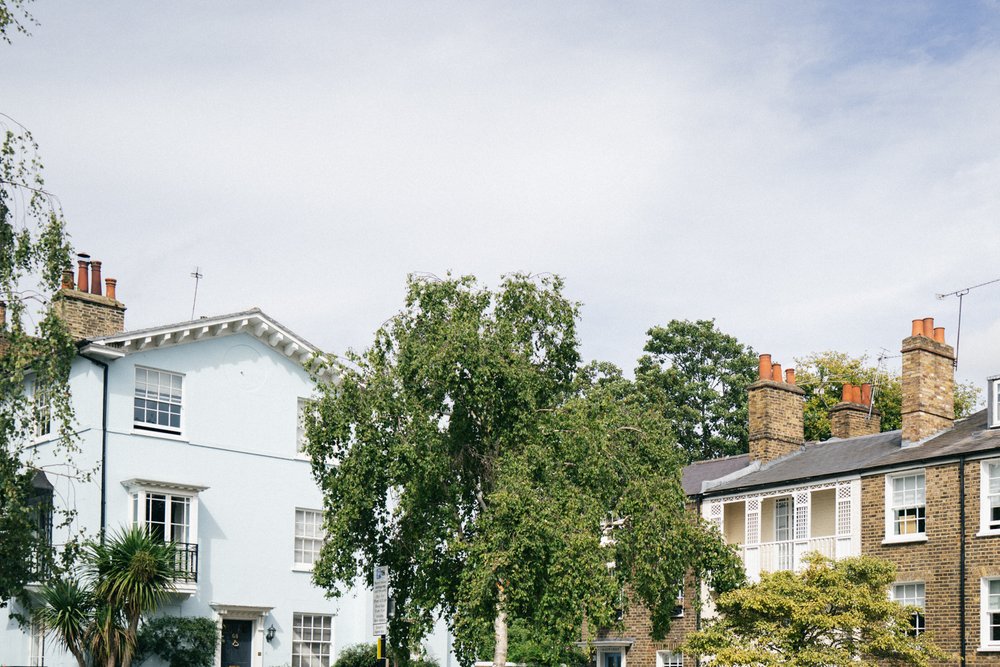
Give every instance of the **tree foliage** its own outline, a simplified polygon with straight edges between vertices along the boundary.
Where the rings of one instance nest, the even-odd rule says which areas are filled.
[[[189,617],[161,616],[143,623],[137,635],[137,648],[134,662],[139,663],[150,657],[156,656],[171,667],[212,667],[219,638],[219,628],[212,619],[204,617]],[[374,662],[374,654],[371,660],[357,667],[370,667]]]
[[[746,452],[748,447],[747,406],[747,387],[756,379],[757,359],[752,349],[717,328],[713,320],[673,320],[663,327],[653,327],[647,333],[646,354],[640,359],[636,373],[637,381],[663,399],[665,416],[674,423],[678,442],[693,461]]]
[[[37,23],[31,14],[24,8],[32,0],[0,0],[0,40],[10,44],[12,32],[28,35],[28,25]]]
[[[701,656],[712,656],[712,664],[721,667],[781,665],[785,667],[873,667],[887,664],[925,667],[933,661],[949,660],[949,656],[936,647],[928,633],[913,634],[911,622],[915,608],[905,607],[887,598],[887,589],[895,580],[895,566],[889,562],[866,556],[835,561],[812,553],[807,559],[807,568],[800,573],[785,571],[762,574],[760,582],[724,594],[717,599],[716,609],[720,616],[686,639],[684,650]]]
[[[71,451],[75,442],[67,382],[76,347],[62,322],[54,313],[52,297],[59,285],[63,269],[70,265],[70,253],[61,213],[45,190],[36,145],[29,132],[20,127],[17,132],[6,129],[0,154],[0,299],[6,306],[6,318],[0,325],[0,536],[0,606],[19,593],[29,581],[58,571],[55,555],[47,539],[47,531],[39,528],[40,507],[34,502],[32,483],[38,469],[27,448],[39,419],[48,419],[59,428],[59,446]],[[63,513],[62,525],[71,518]],[[73,549],[63,552],[69,558]]]
[[[307,423],[313,470],[324,493],[327,538],[314,571],[314,581],[335,593],[372,574],[375,564],[388,566],[397,611],[388,632],[397,654],[429,629],[437,613],[445,614],[456,637],[455,650],[464,664],[493,652],[494,660],[505,661],[508,624],[547,639],[540,643],[553,661],[578,638],[584,617],[598,625],[613,625],[622,587],[628,582],[653,614],[655,634],[665,633],[682,576],[690,567],[729,584],[742,572],[737,557],[687,511],[678,476],[683,453],[672,442],[668,421],[615,368],[605,365],[580,369],[576,331],[577,307],[563,296],[559,278],[507,277],[497,292],[480,287],[474,279],[410,279],[405,308],[378,331],[372,347],[338,365],[339,382],[326,384]],[[617,526],[612,544],[602,547],[602,528],[611,516]]]
[[[79,667],[96,664],[112,667],[129,667],[135,654],[139,624],[142,619],[156,610],[174,588],[173,581],[177,574],[174,544],[164,542],[141,527],[133,526],[112,534],[104,543],[92,542],[86,545],[79,572],[42,586],[39,595],[41,603],[33,612],[37,621],[54,633],[60,642],[77,660]]]
[[[843,384],[859,385],[870,382],[873,386],[873,407],[881,413],[881,428],[883,432],[901,428],[902,383],[899,372],[872,366],[866,356],[854,357],[842,352],[827,351],[796,359],[797,384],[805,390],[804,426],[806,441],[821,441],[831,437],[829,410],[841,400]],[[972,384],[955,383],[954,392],[954,407],[956,419],[967,416],[979,405],[980,389]]]

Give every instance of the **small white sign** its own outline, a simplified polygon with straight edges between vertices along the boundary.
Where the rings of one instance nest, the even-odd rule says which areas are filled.
[[[373,594],[373,636],[380,636],[387,633],[388,589],[388,581],[389,577],[388,568],[384,566],[376,566],[374,571]]]

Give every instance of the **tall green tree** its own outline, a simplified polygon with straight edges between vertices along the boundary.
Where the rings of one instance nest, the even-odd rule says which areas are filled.
[[[795,359],[797,384],[805,390],[804,426],[806,441],[822,441],[831,437],[829,410],[841,400],[843,384],[859,385],[870,382],[873,386],[873,407],[881,413],[881,430],[885,432],[901,428],[902,386],[900,372],[872,365],[867,356],[854,357],[845,353],[833,351],[826,351]],[[962,418],[974,412],[979,404],[981,391],[976,385],[956,382],[954,390],[954,408],[956,418]]]
[[[446,616],[456,636],[456,651],[464,664],[492,652],[495,664],[507,662],[508,627],[513,623],[547,640],[539,643],[555,662],[566,646],[579,639],[584,617],[597,625],[612,625],[625,583],[653,613],[654,633],[663,634],[675,603],[678,583],[689,568],[712,576],[710,582],[733,585],[742,571],[734,554],[685,509],[685,497],[678,482],[682,455],[671,439],[669,423],[610,365],[580,368],[576,331],[577,305],[564,298],[560,279],[513,275],[494,293],[470,278],[410,279],[405,308],[377,331],[372,347],[338,364],[339,381],[325,385],[306,423],[314,473],[324,493],[327,538],[314,571],[314,580],[336,595],[362,575],[370,581],[375,564],[388,566],[397,610],[388,633],[398,655],[429,629],[437,613]],[[601,540],[611,517],[616,528],[611,542]]]
[[[23,591],[25,584],[55,571],[56,557],[48,540],[47,509],[35,494],[32,483],[38,470],[27,447],[42,424],[55,424],[59,430],[58,446],[71,451],[74,440],[68,388],[69,371],[76,349],[62,321],[55,314],[52,298],[60,283],[62,270],[70,265],[70,252],[62,216],[52,196],[45,192],[37,146],[29,132],[11,122],[9,126],[0,115],[0,126],[5,127],[0,155],[0,300],[7,311],[0,325],[0,536],[0,606]]]
[[[693,461],[746,452],[748,447],[747,388],[756,378],[758,364],[755,352],[732,336],[719,331],[713,320],[673,320],[665,326],[651,328],[647,333],[646,354],[640,358],[636,372],[637,381],[663,402],[665,416],[673,422],[679,444]]]
[[[922,667],[952,658],[936,647],[928,633],[914,634],[910,620],[918,610],[888,599],[887,590],[895,580],[895,566],[889,562],[866,556],[835,561],[812,553],[802,573],[783,571],[763,574],[759,582],[721,595],[716,602],[718,617],[687,637],[683,651],[700,656],[711,656],[711,663],[720,667],[768,666],[799,667],[874,667],[887,664]]]

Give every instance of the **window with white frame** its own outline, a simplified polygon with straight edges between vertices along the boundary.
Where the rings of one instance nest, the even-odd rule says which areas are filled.
[[[294,556],[294,567],[304,569],[311,569],[318,558],[325,536],[323,526],[322,511],[318,510],[302,509],[297,508],[295,512],[295,533]]]
[[[207,487],[183,485],[134,479],[122,483],[129,490],[130,506],[130,517],[133,525],[144,527],[155,537],[164,541],[175,543],[175,556],[177,571],[176,580],[196,583],[198,570],[198,536],[197,527],[198,505],[198,493]]]
[[[1000,534],[1000,461],[986,461],[981,464],[981,516],[980,533],[996,532]]]
[[[31,667],[44,667],[45,661],[45,644],[46,632],[43,624],[34,619],[30,624],[29,631],[29,648],[28,665]]]
[[[982,648],[993,650],[1000,650],[1000,578],[986,578],[982,580],[981,601],[981,640]]]
[[[987,377],[987,411],[988,419],[987,424],[988,428],[993,428],[1000,427],[1000,376]]]
[[[333,639],[332,634],[332,616],[326,615],[295,613],[293,617],[292,648],[292,656],[291,667],[329,667]]]
[[[680,652],[662,650],[657,652],[656,659],[656,667],[683,667],[683,654]]]
[[[181,429],[181,416],[183,375],[158,370],[136,367],[135,372],[134,405],[134,424],[136,428],[169,433],[179,433]]]
[[[625,654],[624,648],[616,647],[606,647],[598,649],[597,661],[597,667],[626,667]]]
[[[676,603],[672,613],[672,617],[683,617],[684,613],[684,581],[683,579],[678,583],[678,591],[676,599]]]
[[[894,585],[892,589],[892,599],[897,602],[905,606],[910,606],[916,608],[911,619],[912,633],[915,636],[925,632],[925,620],[923,611],[925,607],[925,587],[923,582],[911,582],[909,583],[899,583]]]
[[[32,435],[36,438],[42,438],[51,434],[51,401],[48,392],[39,387],[36,382],[33,390],[32,399]]]
[[[887,530],[886,539],[890,541],[924,537],[926,533],[925,474],[921,472],[887,476]]]

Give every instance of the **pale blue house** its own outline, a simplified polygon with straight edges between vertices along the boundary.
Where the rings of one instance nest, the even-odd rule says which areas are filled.
[[[107,295],[99,292],[100,275],[82,259],[77,285],[70,276],[60,293],[64,316],[82,343],[72,369],[71,388],[81,448],[72,461],[77,469],[96,471],[88,482],[73,474],[54,453],[52,425],[41,425],[31,451],[35,464],[46,472],[39,486],[51,485],[55,502],[78,512],[73,528],[93,534],[131,524],[141,524],[177,544],[184,574],[162,614],[212,617],[223,633],[214,664],[224,667],[326,667],[346,645],[372,641],[372,592],[361,586],[332,601],[311,583],[311,570],[322,541],[321,515],[322,499],[302,450],[301,412],[314,387],[305,365],[318,349],[258,309],[135,331],[124,331],[124,307],[115,297],[115,284],[109,280]],[[0,610],[0,665],[74,666],[76,662],[38,629],[22,628],[10,615],[10,608]],[[444,667],[451,663],[447,634],[441,629],[429,641],[425,650]],[[68,539],[65,529],[57,529],[52,539],[56,545]]]

